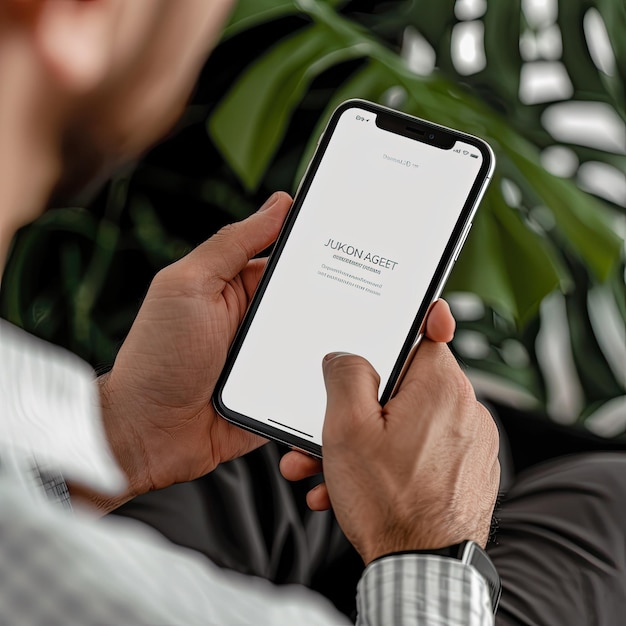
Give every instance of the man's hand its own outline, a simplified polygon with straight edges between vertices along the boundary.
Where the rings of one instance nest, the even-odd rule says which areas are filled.
[[[331,502],[339,524],[366,564],[379,556],[396,551],[445,547],[470,538],[485,546],[499,483],[498,433],[491,416],[476,400],[470,384],[446,346],[426,339],[418,350],[397,394],[382,408],[377,399],[379,377],[367,361],[355,355],[328,355],[323,366],[328,397],[323,436],[323,464],[325,483],[308,494],[308,501],[311,508],[324,509]],[[281,471],[289,479],[301,479],[319,469],[317,462],[297,453],[289,453],[281,462]],[[426,335],[436,338],[448,312],[435,306],[433,327],[430,320]]]
[[[265,443],[263,439],[233,426],[218,416],[212,406],[211,397],[229,348],[263,270],[265,260],[250,260],[275,240],[291,203],[288,194],[278,193],[272,196],[260,211],[244,221],[226,227],[187,256],[157,274],[110,373],[100,379],[104,423],[113,450],[130,480],[130,491],[117,504],[135,494],[196,478],[213,470],[219,463],[239,456]],[[111,506],[102,500],[96,503],[103,509]]]

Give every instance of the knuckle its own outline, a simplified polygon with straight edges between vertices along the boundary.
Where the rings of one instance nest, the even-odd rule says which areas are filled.
[[[184,258],[160,270],[155,276],[152,282],[151,289],[156,289],[161,292],[165,291],[171,293],[188,293],[193,290],[199,285],[200,279],[199,273],[193,263],[190,262],[189,257]]]
[[[212,237],[217,240],[230,239],[235,235],[238,229],[236,224],[230,223],[221,227],[218,232]]]
[[[474,390],[472,384],[464,373],[459,368],[456,382],[459,401],[463,406],[471,406],[477,404]]]
[[[474,390],[469,380],[461,370],[457,368],[453,376],[450,377],[450,384],[452,388],[453,400],[455,407],[455,412],[460,418],[465,417],[464,421],[470,419],[476,415],[476,405],[478,404],[476,400]]]
[[[485,439],[489,446],[498,450],[500,437],[498,428],[492,416],[485,406],[478,402],[476,402],[477,408],[481,417],[481,424]]]
[[[224,226],[215,234],[213,238],[214,242],[227,248],[235,248],[247,257],[251,256],[247,247],[245,246],[241,236],[241,224],[237,223],[232,223]]]
[[[380,378],[377,372],[374,370],[366,359],[357,355],[350,354],[333,358],[327,365],[327,378],[330,378],[331,382],[340,381],[345,381],[349,384],[356,381],[373,378],[378,386],[380,383]]]
[[[364,359],[356,355],[348,354],[333,357],[328,363],[330,372],[337,375],[354,372],[363,366]]]
[[[499,461],[496,457],[493,467],[492,478],[493,490],[497,493],[499,489],[500,484],[501,472],[501,466]]]
[[[500,446],[500,436],[498,428],[494,420],[488,410],[482,404],[476,403],[479,408],[478,431],[485,457],[493,464],[499,466],[498,457]]]
[[[248,242],[241,223],[235,223],[223,226],[210,240],[214,253],[219,256],[220,262],[216,267],[208,267],[211,275],[217,274],[217,266],[222,267],[224,272],[229,275],[236,273],[244,264],[255,256],[255,250]]]

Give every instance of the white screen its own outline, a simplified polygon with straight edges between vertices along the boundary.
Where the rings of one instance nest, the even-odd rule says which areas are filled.
[[[326,398],[321,366],[325,354],[338,351],[359,354],[370,361],[381,377],[381,393],[388,380],[480,168],[483,157],[475,147],[458,141],[451,149],[442,149],[378,128],[375,114],[351,107],[340,118],[233,367],[221,395],[227,408],[276,428],[287,424],[290,432],[320,445]]]

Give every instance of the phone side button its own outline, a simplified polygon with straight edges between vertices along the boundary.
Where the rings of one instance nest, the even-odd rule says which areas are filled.
[[[454,262],[456,262],[465,243],[467,237],[471,229],[473,222],[470,222],[466,227],[462,235],[457,248],[456,252],[454,256]]]

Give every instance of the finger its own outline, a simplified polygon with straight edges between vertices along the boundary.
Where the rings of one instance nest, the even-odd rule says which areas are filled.
[[[311,510],[318,511],[323,511],[331,508],[331,503],[327,488],[325,483],[321,483],[308,492],[306,498],[307,504]]]
[[[322,464],[320,460],[309,456],[300,452],[294,451],[285,454],[282,458],[279,465],[280,471],[284,478],[290,481],[298,481],[315,475],[321,473],[322,469]]]
[[[434,304],[429,312],[426,324],[426,336],[431,340],[437,342],[443,342],[447,343],[451,341],[454,335],[456,323],[449,306],[445,300],[439,299]]]
[[[366,421],[381,418],[381,408],[378,400],[379,376],[368,361],[359,356],[341,353],[333,353],[326,356],[323,361],[323,371],[327,394],[327,403],[323,434],[323,447],[329,441],[335,444],[352,438]]]
[[[421,344],[413,358],[396,395],[404,397],[404,402],[417,402],[419,406],[423,406],[432,393],[432,389],[439,389],[439,400],[447,399],[452,402],[456,396],[458,384],[471,389],[470,385],[450,350],[446,344],[425,340]]]
[[[190,256],[194,262],[200,264],[210,276],[229,281],[242,271],[249,261],[275,241],[291,204],[291,199],[289,195],[283,192],[275,192],[258,211],[246,219],[236,223],[226,226],[208,240],[195,249]]]
[[[252,259],[245,267],[241,274],[242,279],[247,298],[250,299],[253,295],[257,287],[261,277],[265,269],[267,262],[267,258],[260,258],[258,259]]]
[[[213,422],[211,427],[210,438],[212,442],[219,442],[219,445],[213,447],[213,457],[217,465],[222,463],[244,455],[260,447],[268,442],[268,440],[254,433],[238,428],[223,418],[218,416]],[[221,456],[222,450],[228,450],[228,456]]]

